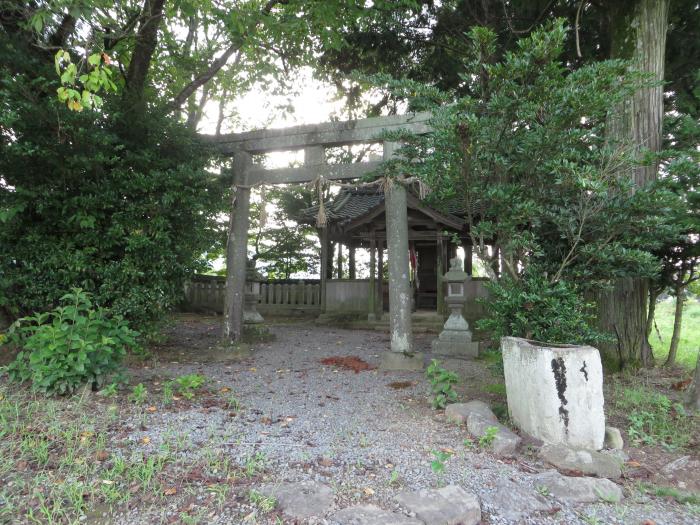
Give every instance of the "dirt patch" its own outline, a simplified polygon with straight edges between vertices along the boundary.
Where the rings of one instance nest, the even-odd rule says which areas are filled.
[[[396,381],[388,384],[389,387],[399,390],[400,389],[405,389],[410,387],[414,385],[416,383],[409,381]]]
[[[371,365],[357,356],[346,356],[342,357],[332,357],[321,359],[321,364],[354,371],[356,373],[376,369],[376,367]]]

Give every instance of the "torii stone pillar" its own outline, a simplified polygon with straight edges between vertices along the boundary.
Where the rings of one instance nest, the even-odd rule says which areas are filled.
[[[385,206],[387,241],[389,264],[390,333],[391,337],[391,349],[383,354],[381,368],[385,370],[419,370],[423,368],[423,355],[413,352],[413,342],[411,320],[411,289],[409,279],[409,257],[407,202],[406,188],[400,183],[395,182],[385,190]],[[384,159],[387,160],[392,157],[399,145],[395,143],[384,143]]]
[[[234,200],[232,208],[228,234],[226,253],[226,286],[224,306],[223,342],[240,342],[242,334],[245,287],[247,264],[247,248],[249,221],[250,195],[250,189],[247,185],[247,175],[252,163],[251,156],[245,152],[239,152],[234,156],[233,169],[234,181],[232,187],[234,191]]]
[[[372,322],[376,320],[376,278],[375,274],[376,270],[376,241],[374,237],[374,233],[373,232],[370,241],[370,246],[369,250],[370,254],[370,263],[369,267],[370,273],[368,287],[369,285],[368,294],[368,321]]]

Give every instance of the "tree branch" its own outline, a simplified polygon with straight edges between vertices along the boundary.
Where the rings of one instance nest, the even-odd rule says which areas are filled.
[[[197,89],[211,80],[226,64],[233,54],[238,53],[236,63],[240,60],[241,56],[240,50],[243,46],[245,38],[257,27],[257,22],[251,30],[246,30],[241,37],[240,41],[234,43],[226,49],[222,55],[213,61],[209,68],[184,87],[174,98],[170,104],[170,111],[178,109]],[[263,15],[268,15],[276,4],[287,4],[289,0],[269,0],[261,11]]]

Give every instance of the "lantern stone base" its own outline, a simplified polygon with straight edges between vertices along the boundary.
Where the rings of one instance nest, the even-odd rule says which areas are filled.
[[[460,311],[453,309],[451,314],[445,323],[444,328],[437,339],[433,341],[431,345],[433,353],[438,355],[451,356],[478,357],[479,353],[479,342],[472,342],[472,335],[467,322],[462,316]]]
[[[471,335],[468,336],[461,332],[453,332],[444,330],[437,339],[433,341],[431,345],[433,353],[437,355],[455,357],[461,357],[459,356],[474,358],[478,357],[479,353],[479,342],[475,342],[471,341]]]
[[[259,324],[264,322],[264,319],[261,314],[257,311],[256,307],[258,299],[258,294],[250,293],[246,293],[244,297],[244,301],[243,322],[246,324]]]
[[[416,353],[408,354],[400,352],[389,351],[385,351],[382,356],[382,360],[380,366],[380,370],[387,371],[405,371],[422,370],[424,367],[424,359],[422,353]]]

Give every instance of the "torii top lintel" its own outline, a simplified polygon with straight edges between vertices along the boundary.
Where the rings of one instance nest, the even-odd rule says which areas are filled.
[[[431,131],[428,122],[432,115],[427,112],[371,118],[348,121],[296,126],[287,128],[259,130],[242,133],[203,137],[206,142],[215,146],[222,154],[239,158],[241,153],[248,154],[260,154],[278,151],[305,150],[305,163],[302,167],[269,169],[253,164],[247,164],[243,178],[247,184],[263,183],[268,184],[297,183],[308,182],[320,177],[337,180],[357,178],[377,169],[381,165],[381,161],[375,161],[352,164],[325,164],[322,148],[363,143],[371,143],[382,142],[382,134],[388,131],[405,130],[419,135]],[[246,165],[236,162],[238,166]]]

